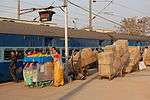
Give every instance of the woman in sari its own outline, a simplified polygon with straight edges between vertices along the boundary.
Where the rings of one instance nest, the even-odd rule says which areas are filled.
[[[55,47],[51,47],[53,48],[50,50],[52,50],[52,54],[54,61],[53,60],[54,68],[54,86],[56,86],[56,87],[64,85],[64,70],[61,60],[61,56]]]

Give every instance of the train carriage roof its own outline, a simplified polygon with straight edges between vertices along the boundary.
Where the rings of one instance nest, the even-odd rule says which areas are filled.
[[[30,35],[34,35],[49,36],[53,36],[64,37],[64,28],[53,26],[37,24],[29,23],[19,22],[4,20],[0,20],[0,34],[13,34]],[[135,35],[119,33],[112,32],[110,33],[102,33],[94,31],[89,31],[91,32],[84,30],[76,30],[69,28],[68,32],[68,36],[74,38],[81,38],[96,39],[100,40],[107,39],[115,39],[113,40],[122,39],[128,40],[145,41],[150,41],[150,36],[140,35]]]

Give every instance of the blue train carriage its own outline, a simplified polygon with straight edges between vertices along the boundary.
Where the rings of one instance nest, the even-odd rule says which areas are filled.
[[[17,66],[19,67],[23,67],[23,64],[22,59],[24,58],[24,54],[29,51],[34,51],[32,50],[44,52],[49,52],[49,48],[51,48],[53,46],[57,47],[59,50],[62,56],[62,61],[65,62],[65,55],[64,42],[64,38],[56,38],[51,41],[53,43],[47,43],[47,42],[43,44],[50,44],[48,45],[37,45],[40,47],[36,47],[38,42],[35,40],[36,43],[35,43],[29,43],[27,47],[26,45],[23,47],[0,47],[0,64],[1,68],[0,73],[0,82],[4,82],[7,81],[12,80],[12,78],[9,71],[10,57],[10,53],[12,50],[16,50],[18,53],[18,62]],[[78,48],[78,50],[80,49],[89,47],[94,49],[97,48],[102,47],[107,45],[111,45],[113,42],[110,40],[96,40],[82,39],[78,39],[72,38],[74,39],[69,39],[69,53],[70,57],[72,53],[75,49],[77,50]],[[136,41],[135,40],[135,44],[132,40],[130,44],[130,40],[129,43],[130,45],[134,46],[140,45],[138,44],[140,43]],[[145,46],[146,43],[145,42],[139,42],[141,43],[142,43],[142,46]],[[10,44],[9,42],[8,46],[15,46],[15,45],[11,45],[11,43]],[[21,78],[23,76],[21,75],[17,75]],[[15,39],[18,41],[18,38]],[[13,44],[14,44],[13,41],[12,43]],[[24,45],[22,44],[21,44],[22,46]],[[12,40],[14,41],[14,42],[16,41]],[[31,45],[32,44],[32,47],[31,46]],[[11,38],[10,39],[11,41]]]
[[[64,42],[64,38],[60,37],[54,37],[38,36],[27,35],[9,34],[0,34],[0,64],[1,68],[0,73],[0,82],[4,82],[7,81],[12,80],[12,78],[9,71],[10,57],[11,56],[10,53],[13,49],[14,50],[18,52],[18,62],[17,66],[19,67],[23,67],[23,64],[22,59],[24,58],[24,54],[28,51],[31,51],[36,50],[34,51],[48,52],[50,48],[54,46],[57,47],[62,55],[62,59],[64,63],[65,61],[65,55]],[[70,56],[72,54],[72,50],[77,49],[85,48],[87,47],[94,48],[98,48],[99,44],[99,40],[84,39],[74,38],[70,38],[69,41],[69,52]],[[21,76],[23,75],[17,75],[22,77],[19,78],[23,77]],[[40,42],[41,41],[43,42]]]
[[[33,23],[35,22],[21,21],[15,20],[11,19],[11,21],[5,20],[0,20],[0,82],[7,81],[12,79],[9,73],[9,69],[8,66],[10,63],[10,54],[11,50],[15,50],[18,51],[19,55],[19,59],[18,66],[22,66],[22,62],[21,60],[24,56],[25,52],[29,50],[38,50],[45,51],[45,52],[49,50],[49,48],[54,46],[58,48],[59,48],[61,54],[62,54],[64,60],[64,30],[63,28],[46,25],[44,25],[41,23],[36,22],[36,24]],[[149,37],[136,35],[121,34],[111,33],[101,33],[93,31],[89,32],[84,30],[76,30],[69,28],[69,53],[71,56],[72,50],[76,49],[87,48],[93,48],[93,49],[101,47],[112,44],[115,40],[119,39],[123,39],[131,41],[130,43],[129,41],[129,45],[133,45],[134,40],[136,42],[135,44],[139,43],[143,43],[138,45],[146,45],[144,41],[149,41]]]
[[[148,41],[129,41],[128,44],[130,46],[136,46],[145,47],[149,46],[150,42]]]

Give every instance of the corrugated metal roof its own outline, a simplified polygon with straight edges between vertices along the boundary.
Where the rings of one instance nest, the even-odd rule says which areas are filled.
[[[30,35],[36,35],[51,36],[55,36],[64,37],[64,28],[58,27],[49,26],[43,25],[38,25],[25,23],[4,21],[0,21],[0,33],[13,34]],[[68,33],[69,37],[81,38],[96,39],[102,40],[105,39],[122,39],[131,40],[146,41],[150,41],[150,36],[136,35],[121,34],[113,32],[114,33],[102,33],[93,31],[91,32],[83,30],[79,30],[69,29]]]

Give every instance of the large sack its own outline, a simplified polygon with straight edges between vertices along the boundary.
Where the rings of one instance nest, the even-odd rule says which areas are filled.
[[[126,52],[121,58],[121,62],[122,72],[124,73],[127,66],[128,66],[129,62],[130,55],[129,52]]]
[[[130,72],[138,70],[138,65],[141,58],[140,49],[137,47],[133,46],[130,46],[129,45],[128,50],[130,54],[129,63],[127,67],[125,72],[129,73]]]
[[[113,65],[116,70],[120,70],[120,71],[124,69],[126,67],[127,67],[129,57],[128,46],[128,41],[126,40],[116,40],[118,41],[114,42],[115,48],[115,57]]]
[[[97,64],[96,61],[97,63],[98,56],[97,52],[92,50],[91,48],[85,48],[81,50],[80,51],[75,53],[76,54],[73,54],[69,60],[69,63],[70,67],[69,65],[70,74],[72,74],[75,80],[76,79],[85,79],[85,78],[87,75],[87,70],[89,66],[87,65],[93,64]]]
[[[120,74],[118,75],[121,75],[122,76],[125,71],[125,69],[128,65],[129,59],[129,54],[127,51],[122,57],[116,56],[113,63],[113,67],[115,71],[116,75]],[[117,74],[117,73],[118,73],[119,74]]]
[[[99,53],[98,56],[98,63],[101,64],[112,64],[113,62],[114,57],[114,53],[112,52],[101,52],[103,53]]]
[[[114,43],[116,51],[116,56],[118,57],[122,57],[128,50],[128,41],[126,40],[118,40],[115,42]]]
[[[123,70],[127,65],[128,58],[128,54],[125,55],[121,56],[123,57],[115,57],[113,64],[113,66],[116,72],[122,72]]]
[[[113,52],[114,54],[115,50],[115,45],[109,45],[104,47],[104,52]]]
[[[115,57],[113,64],[113,67],[117,70],[118,69],[122,66],[121,59],[120,57]]]
[[[85,48],[81,50],[74,55],[73,54],[73,58],[72,56],[70,60],[69,58],[69,62],[71,62],[72,59],[73,61],[73,65],[74,65],[79,62],[80,62],[80,66],[83,67],[84,67],[96,61],[97,61],[97,53],[93,52],[91,48]]]
[[[149,66],[150,64],[150,47],[146,48],[145,48],[143,56],[143,58],[145,65]]]
[[[121,58],[122,65],[127,65],[129,60],[130,55],[129,52],[126,52]]]
[[[98,62],[99,68],[98,66],[99,70],[99,75],[106,77],[110,77],[109,78],[114,74],[116,69],[113,67],[114,57],[115,57],[113,52],[101,52],[103,53],[99,53],[98,56]]]
[[[118,40],[114,42],[114,45],[119,46],[125,50],[127,50],[128,44],[128,40]]]
[[[115,69],[113,68],[112,64],[99,64],[99,75],[104,76],[108,76],[108,77],[115,73]]]

